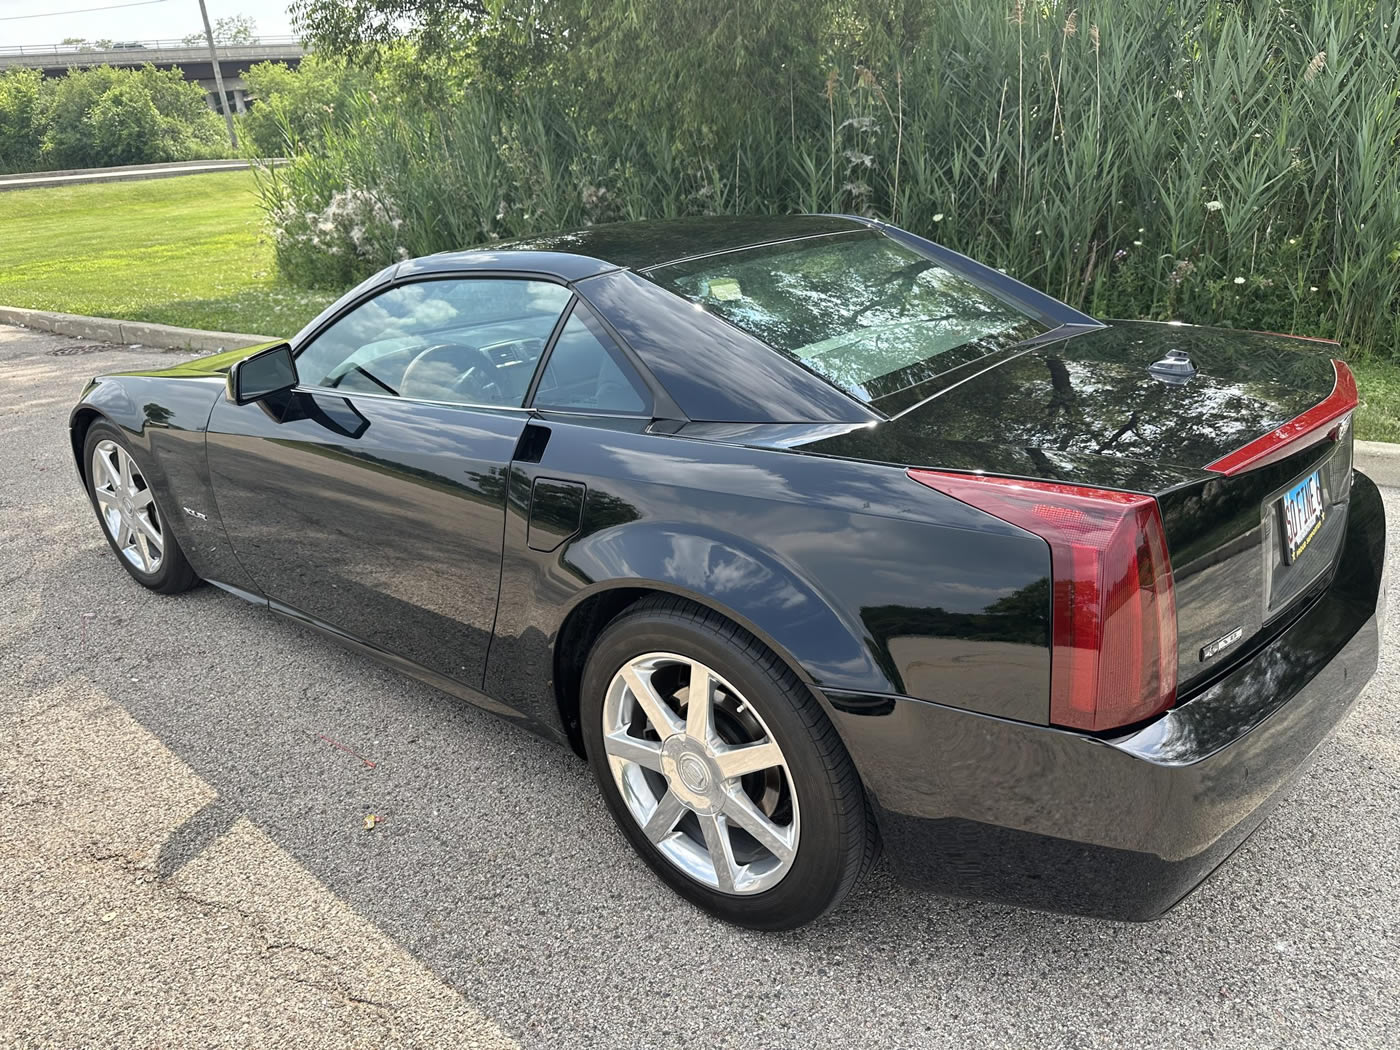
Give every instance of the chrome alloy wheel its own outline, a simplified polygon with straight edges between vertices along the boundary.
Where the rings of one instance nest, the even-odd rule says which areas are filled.
[[[136,569],[147,574],[155,573],[163,563],[165,542],[162,523],[150,489],[136,464],[127,451],[113,440],[102,440],[93,449],[91,468],[94,494],[103,523],[119,551]]]
[[[603,743],[613,777],[631,815],[663,856],[691,878],[723,893],[743,895],[771,889],[788,873],[797,854],[800,810],[791,775],[781,749],[763,721],[738,691],[708,666],[685,657],[667,653],[649,653],[630,660],[612,677],[603,704]]]

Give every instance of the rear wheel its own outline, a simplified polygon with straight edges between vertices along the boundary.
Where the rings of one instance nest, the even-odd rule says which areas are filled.
[[[725,619],[692,603],[666,597],[646,600],[608,625],[591,653],[584,673],[581,715],[590,763],[614,818],[643,859],[677,892],[722,919],[753,928],[773,930],[796,927],[819,917],[843,898],[874,857],[874,830],[857,776],[840,740],[810,691],[769,649]]]
[[[89,429],[84,444],[89,494],[107,540],[124,568],[143,586],[160,593],[176,593],[193,587],[198,580],[162,516],[144,471],[120,431],[111,424],[98,422]]]

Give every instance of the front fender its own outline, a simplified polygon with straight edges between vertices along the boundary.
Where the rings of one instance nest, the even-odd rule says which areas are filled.
[[[154,418],[140,403],[136,391],[130,390],[131,378],[119,376],[98,376],[88,382],[69,416],[70,443],[79,476],[86,486],[88,465],[83,458],[83,447],[89,427],[99,419],[120,429],[131,446],[140,456],[147,480],[155,492],[160,509],[169,518],[170,487],[166,469],[166,457],[152,445],[150,431],[153,425],[160,425],[166,416],[158,411]],[[207,406],[204,415],[207,420]]]
[[[211,410],[225,388],[222,375],[163,376],[156,373],[99,376],[88,384],[70,415],[70,440],[77,468],[86,492],[86,467],[82,453],[88,427],[99,418],[120,429],[140,462],[160,512],[190,564],[201,578],[257,594],[255,585],[238,564],[229,545],[211,488],[205,449],[205,434]]]

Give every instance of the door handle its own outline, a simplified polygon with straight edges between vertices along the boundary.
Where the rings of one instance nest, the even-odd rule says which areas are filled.
[[[540,463],[551,432],[549,428],[538,423],[530,422],[525,427],[519,439],[513,458],[515,462],[534,463]]]

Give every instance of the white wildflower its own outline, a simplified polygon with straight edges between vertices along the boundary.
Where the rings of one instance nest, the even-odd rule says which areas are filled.
[[[939,213],[933,214],[932,221],[936,223],[940,222],[945,218],[944,213]]]
[[[1206,210],[1210,212],[1218,212],[1223,209],[1223,205],[1221,201],[1217,200],[1212,200],[1205,203]]]
[[[1234,284],[1238,285],[1242,285],[1246,283],[1246,279],[1242,276],[1237,276],[1234,280]]]

